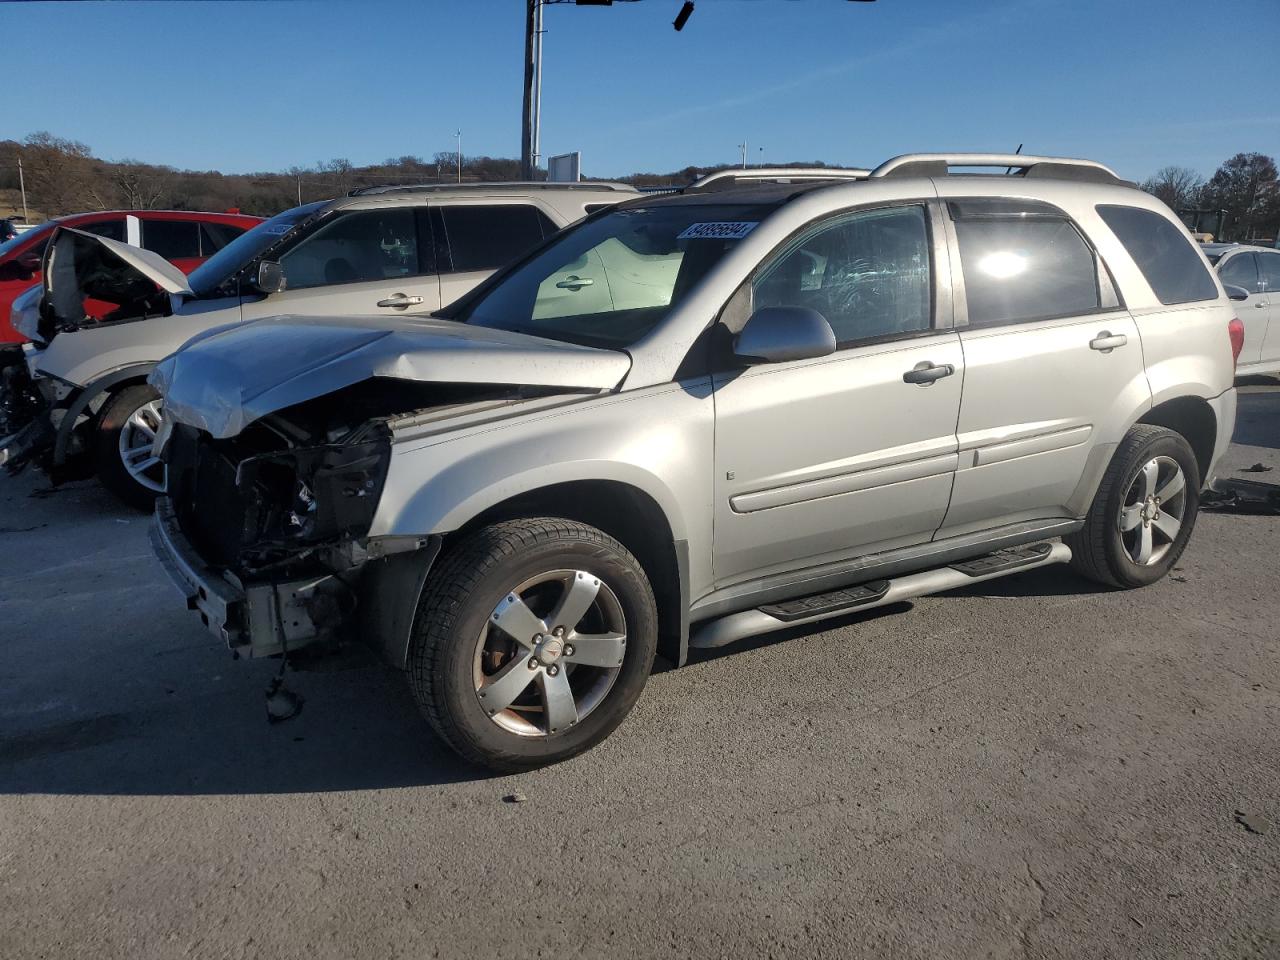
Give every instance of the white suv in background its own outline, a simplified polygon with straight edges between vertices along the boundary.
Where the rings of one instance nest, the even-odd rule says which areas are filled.
[[[1243,375],[1280,375],[1280,250],[1257,246],[1229,243],[1211,243],[1202,246],[1202,250],[1216,269],[1221,281],[1239,304],[1237,308],[1245,330],[1244,344],[1239,361],[1238,374]],[[1230,287],[1236,287],[1248,295],[1243,299],[1238,292],[1233,292]]]
[[[383,315],[429,314],[471,290],[498,268],[526,253],[565,226],[599,209],[636,196],[634,188],[618,184],[582,182],[375,187],[285,211],[232,241],[188,277],[156,254],[71,228],[58,231],[47,248],[43,284],[15,302],[13,323],[32,342],[24,356],[15,348],[0,357],[0,463],[14,469],[34,460],[55,482],[94,473],[124,501],[146,509],[164,485],[164,467],[150,452],[163,413],[157,394],[145,381],[155,364],[195,335],[216,327],[272,316]],[[102,323],[86,318],[86,298],[117,305]]]

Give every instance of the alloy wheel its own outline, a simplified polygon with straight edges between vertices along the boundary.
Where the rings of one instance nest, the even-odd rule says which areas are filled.
[[[162,400],[154,399],[142,405],[130,414],[120,431],[118,442],[121,461],[130,477],[145,489],[158,493],[164,492],[166,480],[166,466],[153,452],[153,445],[162,423]]]
[[[546,737],[564,733],[581,722],[604,701],[620,673],[626,654],[627,623],[616,593],[599,577],[584,570],[556,570],[534,576],[515,586],[494,609],[477,640],[474,664],[475,695],[486,715],[505,731],[526,737]]]
[[[1157,456],[1144,464],[1134,479],[1127,493],[1118,518],[1118,528],[1125,551],[1132,562],[1140,566],[1153,566],[1163,559],[1177,539],[1184,519],[1186,506],[1186,476],[1177,461],[1167,456]]]

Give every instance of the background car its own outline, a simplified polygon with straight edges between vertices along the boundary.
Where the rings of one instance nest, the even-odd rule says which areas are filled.
[[[22,343],[27,339],[13,329],[9,318],[14,298],[41,279],[41,262],[46,246],[57,226],[68,226],[152,250],[173,263],[185,273],[192,271],[214,253],[260,222],[261,218],[233,213],[157,211],[102,211],[58,218],[16,235],[0,245],[0,343]],[[103,305],[90,305],[102,312]]]
[[[161,408],[157,392],[145,382],[154,365],[190,339],[216,327],[277,315],[324,316],[349,313],[390,317],[431,312],[469,292],[502,265],[519,258],[565,226],[599,209],[637,196],[636,189],[618,184],[582,183],[520,183],[368,188],[337,199],[303,205],[281,213],[231,242],[187,278],[147,250],[68,230],[57,235],[50,256],[67,250],[44,283],[44,300],[25,296],[14,311],[22,332],[33,339],[19,377],[0,381],[0,419],[18,394],[26,398],[9,423],[27,431],[20,439],[0,443],[0,462],[12,467],[34,459],[56,481],[94,473],[120,498],[145,510],[164,487],[164,466],[151,453],[151,441],[160,427]],[[97,298],[112,319],[147,319],[143,322],[82,324],[85,305]],[[52,410],[65,411],[54,431],[50,421]],[[53,382],[61,386],[58,396],[44,396]],[[0,362],[0,376],[14,365]]]
[[[1215,243],[1203,245],[1202,250],[1216,269],[1223,284],[1240,287],[1249,293],[1248,299],[1239,303],[1238,314],[1245,327],[1245,339],[1239,362],[1238,373],[1242,375],[1280,375],[1280,250],[1243,244]]]

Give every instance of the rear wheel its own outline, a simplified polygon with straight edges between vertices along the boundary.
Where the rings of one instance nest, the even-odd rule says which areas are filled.
[[[1162,427],[1140,424],[1131,429],[1116,449],[1082,529],[1064,539],[1073,550],[1072,566],[1085,576],[1103,584],[1126,589],[1148,585],[1163,577],[1176,564],[1190,537],[1198,514],[1200,482],[1198,465],[1190,446],[1180,434]]]
[[[656,607],[650,584],[638,562],[622,544],[595,528],[565,520],[547,518],[509,521],[480,529],[456,546],[433,571],[415,617],[409,679],[418,704],[437,733],[464,758],[497,770],[514,771],[557,762],[587,750],[608,736],[624,719],[638,699],[652,667],[657,637]]]
[[[161,424],[162,404],[159,393],[149,385],[137,384],[125,388],[112,395],[101,410],[95,429],[95,463],[98,476],[104,486],[125,503],[140,510],[151,510],[156,496],[165,490],[165,465],[152,453],[152,445]]]

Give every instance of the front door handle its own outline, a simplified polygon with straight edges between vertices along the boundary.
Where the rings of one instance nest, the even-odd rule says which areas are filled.
[[[384,307],[400,309],[406,309],[410,306],[418,305],[424,303],[424,297],[420,296],[411,296],[399,293],[389,298],[377,301],[376,305],[379,307]]]
[[[902,378],[904,382],[913,384],[928,385],[955,373],[955,367],[950,364],[944,364],[938,365],[928,361],[923,361],[904,373]]]
[[[556,288],[567,289],[576,291],[580,288],[593,285],[594,280],[590,278],[584,278],[572,275],[565,279],[556,283]]]
[[[1127,344],[1127,336],[1122,334],[1118,335],[1113,335],[1108,331],[1105,330],[1088,343],[1091,349],[1105,353],[1108,353],[1116,348],[1121,347]]]

